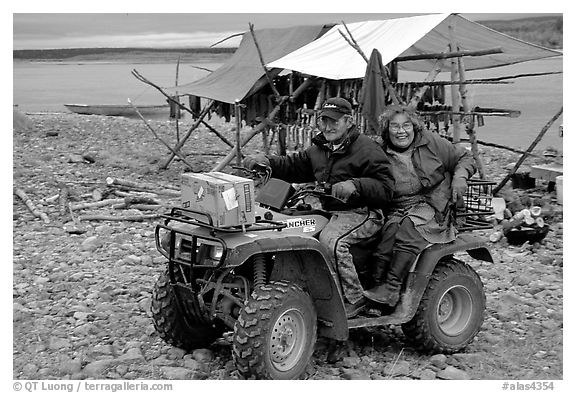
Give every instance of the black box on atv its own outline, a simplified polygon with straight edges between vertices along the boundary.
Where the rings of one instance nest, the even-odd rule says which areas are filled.
[[[262,205],[274,210],[278,211],[283,208],[290,197],[295,193],[295,189],[291,184],[276,178],[271,178],[262,188],[259,192],[255,200]]]

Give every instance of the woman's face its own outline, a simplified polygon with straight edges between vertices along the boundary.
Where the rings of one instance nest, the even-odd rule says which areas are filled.
[[[404,113],[400,113],[394,115],[391,119],[389,125],[389,138],[391,143],[395,146],[401,148],[405,148],[409,147],[412,143],[414,139],[414,125]]]

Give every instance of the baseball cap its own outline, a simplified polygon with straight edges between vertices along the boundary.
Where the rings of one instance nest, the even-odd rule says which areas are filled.
[[[325,116],[335,120],[339,120],[343,115],[352,115],[352,107],[348,100],[340,97],[334,97],[326,100],[322,107],[320,112],[319,117]]]

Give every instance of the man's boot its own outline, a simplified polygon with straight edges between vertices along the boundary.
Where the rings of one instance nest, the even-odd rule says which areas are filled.
[[[386,304],[390,306],[395,306],[399,299],[399,293],[403,282],[408,273],[415,258],[415,254],[399,251],[401,252],[394,252],[393,259],[386,275],[385,282],[381,285],[364,292],[364,296],[370,300],[379,303]]]

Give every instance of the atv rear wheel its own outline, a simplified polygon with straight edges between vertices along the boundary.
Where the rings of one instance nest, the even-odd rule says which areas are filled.
[[[463,349],[471,342],[478,332],[483,322],[485,306],[485,295],[480,277],[470,266],[462,262],[453,259],[439,262],[434,271],[422,298],[417,311],[412,320],[402,325],[402,329],[407,338],[415,344],[419,349],[429,352],[453,353]]]
[[[189,324],[179,310],[173,289],[170,284],[169,275],[167,270],[158,277],[153,290],[151,304],[152,319],[157,332],[161,338],[169,344],[186,350],[190,350],[200,348],[204,348],[215,341],[222,334],[223,330],[206,323]],[[194,312],[192,309],[188,312]]]
[[[240,313],[234,328],[233,357],[239,371],[246,377],[254,377],[258,379],[295,379],[303,374],[314,350],[317,325],[315,308],[309,295],[299,287],[291,283],[280,281],[270,283],[256,288]]]

